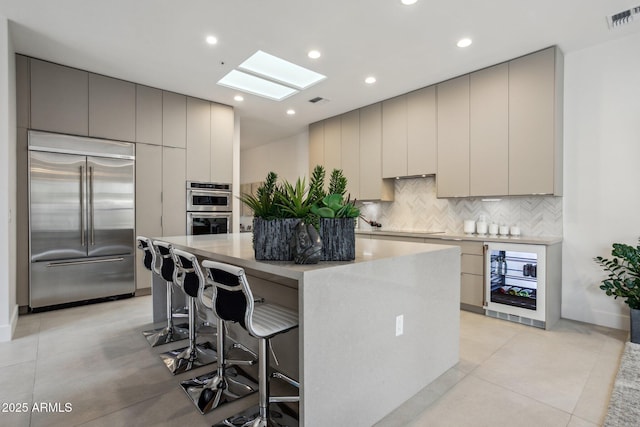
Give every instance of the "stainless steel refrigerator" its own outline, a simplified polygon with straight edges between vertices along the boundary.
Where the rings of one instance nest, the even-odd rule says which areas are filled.
[[[135,144],[39,132],[29,131],[29,149],[30,305],[31,309],[114,296],[135,293],[134,268],[134,227],[135,221],[134,176]]]

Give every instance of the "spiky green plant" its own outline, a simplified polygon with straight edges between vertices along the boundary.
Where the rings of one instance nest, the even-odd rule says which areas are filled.
[[[311,203],[309,203],[309,192],[306,186],[306,182],[304,178],[298,178],[294,185],[285,180],[279,190],[276,194],[275,199],[275,203],[287,217],[299,218],[304,219],[309,215],[311,207]]]
[[[321,165],[316,165],[312,172],[309,183],[309,199],[311,204],[316,203],[326,196],[324,189],[325,177],[325,168]]]
[[[282,217],[281,207],[276,202],[277,196],[280,192],[277,183],[277,174],[274,172],[269,172],[265,180],[258,188],[255,195],[251,194],[242,194],[239,198],[243,203],[253,210],[255,217],[266,219],[273,219]]]
[[[333,169],[331,175],[327,194],[340,194],[343,198],[346,193],[347,179],[344,175],[342,169]]]

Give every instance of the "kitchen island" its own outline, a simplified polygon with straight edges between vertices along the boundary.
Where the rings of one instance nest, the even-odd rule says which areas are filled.
[[[459,361],[460,248],[453,246],[356,239],[356,260],[349,262],[323,262],[313,265],[297,265],[292,262],[264,262],[255,260],[252,245],[252,234],[246,233],[221,235],[162,237],[170,243],[201,257],[244,267],[254,294],[275,303],[296,308],[299,314],[299,328],[275,339],[273,344],[280,363],[277,368],[300,379],[300,424],[308,427],[334,425],[371,426]],[[234,336],[243,336],[236,330]]]

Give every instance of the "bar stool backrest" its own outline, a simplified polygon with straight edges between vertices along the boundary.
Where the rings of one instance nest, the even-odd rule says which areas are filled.
[[[147,237],[143,236],[136,236],[137,243],[137,247],[142,250],[144,255],[143,261],[144,267],[153,272],[156,268],[157,261],[156,256],[156,252],[153,247],[151,240]]]
[[[182,288],[186,294],[194,298],[199,298],[201,295],[204,288],[205,280],[202,270],[195,255],[185,251],[172,247],[171,252],[172,257],[175,264],[174,277],[174,283]]]
[[[162,276],[163,279],[168,282],[173,282],[174,278],[174,262],[171,256],[170,250],[172,245],[163,241],[157,240],[153,240],[153,246],[156,250],[156,255],[160,261],[156,273]]]
[[[254,298],[248,283],[244,270],[238,267],[205,259],[202,264],[204,270],[209,284],[213,285],[213,306],[215,315],[226,321],[230,321],[237,322],[253,336],[258,336],[252,326],[252,320],[254,309]]]

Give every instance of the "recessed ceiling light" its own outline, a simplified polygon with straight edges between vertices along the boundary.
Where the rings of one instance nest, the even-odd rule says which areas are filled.
[[[245,70],[299,89],[305,89],[313,85],[326,78],[325,76],[275,56],[259,50],[237,67],[243,70]]]
[[[308,52],[308,57],[312,59],[316,59],[320,57],[321,55],[321,53],[317,50],[312,50]]]
[[[462,38],[457,42],[457,46],[461,48],[467,47],[471,45],[472,44],[472,40],[469,38]]]
[[[234,98],[235,101],[242,102],[244,100],[243,96],[239,95],[235,95]]]
[[[291,109],[288,109],[286,112],[287,115],[294,115],[296,114],[295,110]]]
[[[279,101],[298,92],[297,90],[259,77],[236,70],[232,70],[216,83],[221,85],[260,96]]]
[[[211,45],[213,45],[217,44],[218,41],[216,37],[212,36],[207,36],[206,38],[206,42]]]
[[[370,76],[365,79],[365,83],[370,84],[372,84],[376,82],[377,81],[375,77],[371,76]]]
[[[416,3],[418,1],[416,0],[401,0],[401,3],[405,5],[412,5]]]

